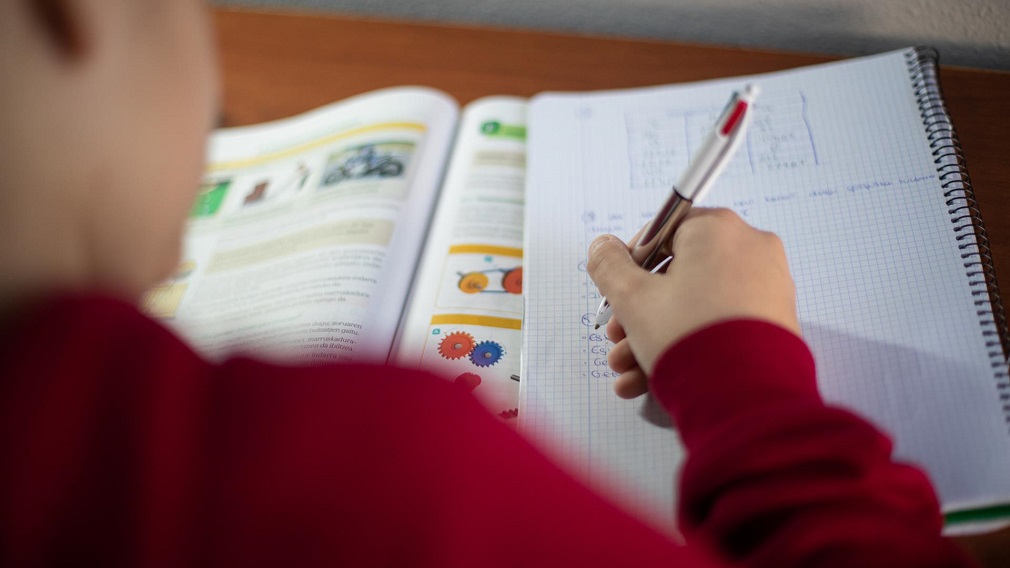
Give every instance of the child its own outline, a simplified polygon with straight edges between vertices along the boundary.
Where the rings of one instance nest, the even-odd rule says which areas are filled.
[[[202,169],[203,142],[215,115],[215,66],[202,4],[197,0],[5,0],[0,3],[0,169],[4,174],[0,213],[0,505],[0,565],[9,566],[68,564],[137,565],[514,565],[518,564],[722,566],[730,562],[756,566],[964,566],[969,561],[940,536],[941,516],[927,480],[918,470],[890,462],[890,443],[876,429],[849,413],[823,405],[815,389],[813,360],[800,338],[792,286],[780,242],[723,210],[695,210],[671,243],[678,260],[666,275],[647,275],[633,264],[623,243],[610,236],[593,242],[588,270],[613,305],[611,366],[622,374],[615,388],[625,397],[651,390],[675,418],[690,456],[681,478],[679,516],[688,544],[682,545],[635,520],[578,484],[458,389],[424,373],[360,365],[285,368],[241,358],[211,365],[132,306],[142,292],[166,276],[178,260],[180,233]]]

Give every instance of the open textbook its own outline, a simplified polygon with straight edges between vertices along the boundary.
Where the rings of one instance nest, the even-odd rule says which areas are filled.
[[[365,94],[285,121],[218,131],[211,140],[208,171],[190,218],[182,266],[174,277],[148,294],[146,306],[210,358],[243,353],[283,361],[386,361],[433,370],[471,390],[496,415],[518,425],[576,474],[643,518],[664,527],[672,527],[676,470],[683,459],[675,429],[649,399],[622,401],[611,393],[613,374],[606,366],[607,340],[591,326],[599,297],[584,268],[587,244],[604,231],[627,238],[650,219],[733,89],[754,81],[764,89],[743,146],[703,203],[731,207],[755,226],[775,231],[783,238],[795,279],[804,335],[814,351],[823,395],[870,418],[895,437],[898,456],[923,465],[936,484],[951,526],[1006,515],[1010,501],[1010,389],[1000,345],[1002,328],[966,177],[936,84],[935,65],[922,51],[905,51],[768,75],[612,92],[487,98],[463,108],[437,90],[404,87]]]
[[[472,390],[495,414],[513,422],[517,415],[523,279],[522,252],[525,151],[525,101],[501,96],[469,104],[461,118],[453,99],[432,89],[403,87],[366,94],[289,119],[261,125],[220,130],[211,138],[207,171],[189,220],[182,265],[174,277],[149,293],[145,305],[211,359],[242,353],[284,362],[361,361],[385,362],[388,358],[402,365],[433,369]]]

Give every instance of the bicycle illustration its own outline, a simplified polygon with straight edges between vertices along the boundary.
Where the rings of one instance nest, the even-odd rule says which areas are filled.
[[[383,178],[396,177],[402,175],[405,169],[404,160],[406,156],[392,151],[379,151],[376,144],[366,144],[351,150],[346,158],[342,156],[331,161],[327,166],[323,175],[323,185],[333,185],[348,180],[374,177]]]

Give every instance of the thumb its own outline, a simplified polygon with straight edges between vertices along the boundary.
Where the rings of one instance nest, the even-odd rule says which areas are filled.
[[[598,237],[591,243],[588,254],[587,270],[590,277],[604,296],[623,296],[625,290],[629,289],[635,281],[643,276],[642,270],[634,261],[626,244],[614,235],[605,234]]]

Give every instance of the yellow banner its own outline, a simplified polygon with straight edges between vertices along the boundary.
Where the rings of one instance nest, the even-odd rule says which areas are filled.
[[[517,330],[521,329],[522,322],[520,319],[464,314],[440,314],[432,317],[431,322],[432,325],[447,325],[451,324],[468,325],[478,325],[483,326]]]

